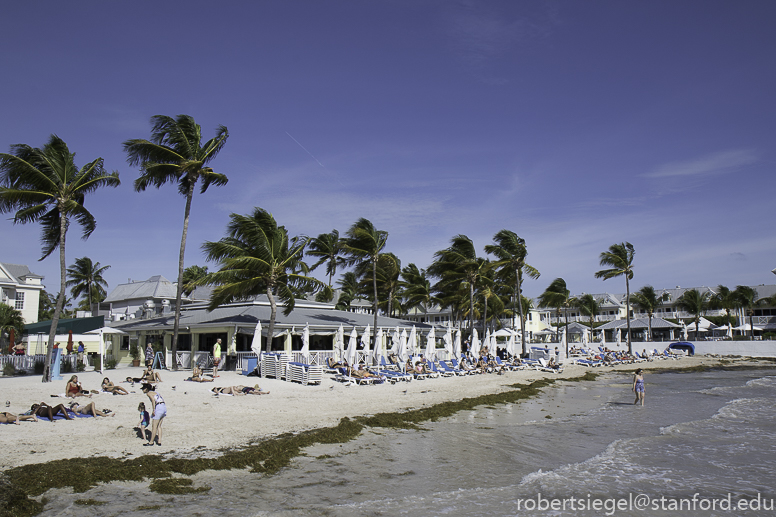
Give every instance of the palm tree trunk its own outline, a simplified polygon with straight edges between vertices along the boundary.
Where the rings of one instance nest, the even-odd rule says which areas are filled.
[[[474,322],[473,318],[474,312],[474,301],[473,303],[474,295],[474,284],[470,280],[470,313],[469,322],[470,324],[469,329],[469,333],[470,337],[473,333],[474,327]]]
[[[754,340],[753,319],[753,310],[750,309],[747,311],[748,313],[750,325],[750,340]]]
[[[524,356],[528,354],[526,341],[525,338],[525,323],[523,310],[522,303],[521,282],[522,278],[521,270],[519,268],[516,273],[517,281],[517,289],[516,289],[520,320],[521,332],[521,337],[522,351]]]
[[[630,319],[630,303],[629,280],[626,272],[625,278],[626,280],[626,308],[627,330],[627,340],[628,350],[629,354],[632,354],[631,332]]]
[[[374,302],[373,306],[374,308],[373,325],[373,329],[372,334],[376,335],[377,324],[378,314],[378,296],[376,275],[377,255],[372,259],[373,269],[373,284]],[[372,339],[370,336],[370,340]]]
[[[486,332],[487,322],[487,312],[488,298],[486,294],[483,298],[484,298],[484,306],[483,323],[482,332],[483,336],[484,336]]]
[[[266,350],[267,353],[270,353],[274,334],[274,330],[277,312],[277,304],[275,300],[274,296],[270,287],[268,285],[267,290],[267,296],[270,304],[271,310],[267,339]]]
[[[564,331],[565,341],[565,356],[568,357],[569,353],[569,338],[568,315],[568,308],[567,306],[564,310],[565,327]]]
[[[92,295],[91,288],[92,288],[90,280],[87,280],[88,299],[90,312],[92,313],[92,316],[95,316],[92,304]]]
[[[653,316],[651,312],[649,313],[648,314],[648,324],[649,330],[648,341],[652,342],[653,341],[652,336],[652,327],[651,323],[652,319]]]
[[[190,211],[194,188],[194,183],[190,181],[186,196],[186,201],[184,215],[184,222],[180,249],[178,269],[178,275],[176,293],[176,300],[173,335],[171,347],[172,363],[172,370],[177,370],[177,362],[176,358],[182,298],[184,265],[184,260]]]
[[[52,382],[51,362],[55,337],[60,316],[63,308],[65,296],[66,282],[66,269],[65,246],[67,223],[66,217],[60,209],[60,240],[59,244],[60,256],[60,290],[51,323],[44,367],[42,382]]]

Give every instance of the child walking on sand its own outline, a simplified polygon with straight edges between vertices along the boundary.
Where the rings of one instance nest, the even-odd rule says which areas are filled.
[[[146,429],[150,422],[150,417],[145,407],[145,404],[141,402],[138,407],[138,410],[140,414],[140,420],[138,426],[140,427],[141,435],[143,440],[147,440]]]

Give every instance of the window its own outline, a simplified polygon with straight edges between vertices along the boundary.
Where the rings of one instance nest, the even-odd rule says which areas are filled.
[[[24,308],[24,294],[26,293],[21,292],[17,292],[15,298],[15,309],[19,310],[23,310]]]

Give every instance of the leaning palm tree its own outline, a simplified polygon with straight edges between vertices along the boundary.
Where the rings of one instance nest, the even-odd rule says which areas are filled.
[[[626,309],[627,331],[627,342],[629,354],[632,354],[631,333],[630,323],[631,319],[630,310],[630,297],[629,282],[633,277],[633,260],[635,252],[632,244],[628,242],[611,245],[607,251],[600,254],[600,265],[611,267],[608,269],[601,270],[595,273],[595,278],[603,278],[603,280],[624,276],[626,283]]]
[[[736,292],[723,285],[718,285],[715,292],[712,296],[710,303],[711,308],[723,309],[726,313],[726,318],[728,326],[731,328],[733,327],[731,320],[731,311],[738,308],[740,305],[739,298],[736,293]]]
[[[145,191],[149,186],[158,188],[167,183],[177,183],[179,193],[185,196],[185,202],[183,226],[179,257],[174,325],[172,343],[172,353],[174,358],[177,351],[177,346],[182,295],[184,287],[183,275],[185,250],[192,199],[196,183],[202,178],[200,193],[204,193],[210,185],[223,186],[229,179],[223,174],[214,172],[208,165],[225,145],[229,133],[225,126],[218,126],[215,137],[202,144],[201,128],[189,115],[180,115],[176,118],[158,115],[151,118],[152,125],[151,140],[135,139],[125,141],[123,145],[128,157],[127,161],[132,166],[141,165],[141,175],[135,180],[134,187],[137,192]],[[177,363],[173,361],[173,369],[177,371]]]
[[[60,289],[50,328],[47,351],[44,365],[43,382],[51,382],[50,365],[56,331],[64,303],[66,284],[66,235],[71,219],[77,221],[83,229],[82,238],[87,239],[95,229],[96,222],[93,216],[84,206],[85,196],[101,187],[117,187],[120,183],[118,172],[106,173],[102,158],[98,158],[78,169],[74,162],[75,153],[71,153],[65,142],[55,135],[51,135],[47,143],[41,148],[33,148],[25,144],[11,145],[11,153],[0,153],[0,213],[16,212],[13,219],[14,223],[41,222],[43,251],[42,260],[48,257],[58,246],[60,263]]]
[[[346,311],[350,309],[351,302],[361,299],[362,290],[358,278],[354,272],[348,271],[343,274],[337,283],[340,292],[335,307],[336,309]]]
[[[556,341],[558,340],[558,336],[560,324],[560,319],[561,309],[565,314],[565,321],[566,329],[568,329],[568,308],[575,304],[574,299],[570,297],[570,291],[567,289],[565,280],[562,278],[555,278],[551,283],[539,297],[537,301],[539,306],[553,308],[556,310],[558,317],[558,326],[556,329]],[[567,348],[566,352],[568,355],[568,337],[566,343]]]
[[[711,296],[710,292],[706,291],[702,292],[696,289],[692,289],[684,292],[676,301],[676,306],[680,309],[685,311],[693,315],[693,320],[696,326],[696,340],[699,332],[699,324],[701,316],[709,309],[709,303]]]
[[[514,287],[513,303],[517,301],[520,320],[522,350],[524,355],[528,353],[525,337],[525,312],[522,303],[522,284],[524,275],[537,280],[540,275],[539,271],[525,262],[527,251],[525,240],[519,237],[512,231],[502,229],[493,236],[494,244],[485,246],[485,251],[497,257],[492,266],[501,272],[504,277],[512,279]]]
[[[458,235],[452,238],[450,247],[435,253],[435,260],[428,269],[429,274],[441,280],[434,286],[437,291],[457,291],[466,287],[469,294],[469,333],[474,329],[474,306],[475,292],[482,280],[483,276],[489,265],[482,259],[477,256],[475,247],[471,239],[464,235]]]
[[[373,300],[373,329],[377,329],[378,307],[377,268],[379,258],[387,243],[388,233],[385,231],[377,230],[370,221],[361,217],[357,222],[352,225],[346,233],[347,237],[344,242],[344,249],[348,256],[346,263],[350,266],[361,263],[371,264],[372,268]]]
[[[273,216],[257,206],[251,215],[231,214],[227,230],[227,236],[216,242],[205,242],[202,246],[208,261],[218,262],[219,270],[208,274],[197,283],[216,286],[212,293],[208,309],[213,310],[220,305],[251,298],[266,293],[271,309],[266,350],[270,352],[277,314],[277,297],[285,307],[284,314],[289,315],[295,306],[294,289],[313,290],[324,285],[315,278],[296,273],[307,242],[306,238],[290,238],[284,226],[278,226]]]
[[[734,292],[738,302],[739,306],[746,310],[747,315],[749,316],[750,330],[750,339],[754,340],[754,330],[753,319],[754,309],[757,304],[757,293],[755,289],[749,286],[742,285],[738,285]]]
[[[580,297],[575,299],[575,306],[580,309],[580,313],[588,317],[590,326],[591,336],[595,326],[594,327],[595,318],[601,307],[601,302],[591,294],[585,294]]]
[[[656,309],[664,302],[670,300],[670,295],[664,291],[661,295],[658,295],[653,287],[649,285],[647,285],[631,295],[631,301],[633,305],[646,312],[648,316],[648,323],[649,331],[648,340],[652,342],[652,319]]]
[[[332,280],[337,271],[338,267],[344,266],[346,262],[343,256],[345,251],[343,245],[343,241],[340,239],[338,231],[335,229],[330,232],[321,234],[314,238],[310,239],[307,251],[307,255],[319,258],[316,262],[309,267],[313,270],[326,263],[326,273],[329,277],[328,286],[332,287]]]
[[[427,276],[426,270],[418,268],[414,263],[410,263],[409,265],[403,268],[401,273],[403,290],[404,308],[407,311],[419,307],[423,310],[424,315],[427,315],[429,308],[433,305],[439,303],[438,299]]]
[[[192,265],[184,269],[182,281],[183,283],[183,292],[188,298],[196,287],[196,283],[207,275],[209,267],[205,266]]]
[[[71,295],[74,299],[85,294],[88,302],[89,311],[95,316],[95,312],[93,306],[95,301],[99,304],[107,295],[106,289],[108,286],[102,275],[111,265],[101,266],[99,262],[93,263],[89,257],[77,258],[73,265],[67,269],[68,280],[65,284],[71,288]]]
[[[396,306],[397,296],[401,289],[400,275],[401,273],[401,261],[394,253],[381,253],[378,258],[376,270],[377,278],[378,293],[380,297],[384,302],[380,304],[385,308],[385,314],[392,317],[395,306]],[[363,262],[358,264],[355,270],[356,274],[362,279],[363,284],[372,284],[372,269],[370,263]]]

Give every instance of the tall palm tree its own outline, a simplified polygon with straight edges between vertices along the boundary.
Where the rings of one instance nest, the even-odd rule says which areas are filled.
[[[401,271],[401,263],[399,258],[393,253],[381,253],[378,257],[376,270],[377,278],[378,295],[381,302],[377,303],[379,307],[383,307],[386,315],[391,316],[394,309],[394,303],[396,300],[396,296],[401,287],[400,277]],[[369,262],[361,262],[355,266],[355,272],[361,283],[364,291],[368,291],[373,282],[373,265]]]
[[[648,340],[652,342],[652,318],[657,308],[664,302],[670,300],[670,295],[664,292],[659,296],[651,285],[647,285],[631,295],[630,299],[633,305],[648,313],[648,321],[649,333]]]
[[[570,291],[567,289],[565,280],[559,277],[552,281],[551,283],[539,297],[538,302],[539,306],[552,308],[556,309],[559,321],[562,309],[565,314],[565,325],[568,330],[568,309],[575,303],[570,296]],[[556,330],[556,341],[558,340],[559,324]],[[568,355],[568,336],[566,341],[567,353]]]
[[[631,319],[630,312],[630,297],[629,282],[633,277],[633,260],[635,252],[632,244],[628,242],[611,245],[608,250],[600,254],[600,266],[609,266],[609,269],[601,270],[595,273],[595,278],[603,278],[603,280],[624,276],[626,283],[626,308],[627,330],[627,342],[629,354],[632,354],[631,332],[630,323]]]
[[[435,294],[425,269],[419,269],[414,263],[410,263],[409,265],[403,268],[401,273],[403,285],[404,307],[407,311],[418,307],[422,308],[424,315],[427,315],[429,307],[440,302]]]
[[[477,256],[475,247],[471,239],[464,235],[457,235],[452,238],[449,248],[435,252],[435,260],[428,269],[429,274],[440,279],[435,288],[439,290],[465,288],[469,290],[469,333],[474,329],[474,305],[475,291],[479,285],[489,264]]]
[[[524,240],[511,231],[502,229],[493,236],[494,244],[485,246],[485,251],[497,257],[492,266],[501,272],[504,277],[513,279],[514,291],[513,302],[517,301],[520,320],[522,350],[524,355],[528,353],[525,335],[525,313],[522,304],[522,284],[524,275],[537,280],[540,275],[539,271],[526,263],[527,249]]]
[[[359,299],[361,299],[361,286],[355,273],[351,271],[348,271],[343,274],[337,283],[340,289],[340,293],[335,308],[339,310],[343,310],[347,311],[350,307],[352,301]]]
[[[731,321],[731,311],[739,307],[739,299],[736,292],[723,285],[718,285],[710,301],[710,306],[713,308],[720,308],[725,310],[726,314],[727,325],[732,328],[733,325]]]
[[[591,337],[594,326],[595,318],[601,307],[601,302],[591,294],[585,294],[580,297],[575,299],[575,305],[580,311],[580,313],[588,317],[590,325]]]
[[[184,287],[183,275],[185,250],[192,199],[196,183],[202,178],[200,193],[204,193],[210,185],[223,186],[229,179],[223,174],[214,172],[207,164],[213,160],[224,146],[228,137],[228,129],[222,125],[217,128],[215,137],[202,144],[201,128],[190,115],[179,115],[175,118],[161,115],[157,115],[151,118],[152,127],[150,140],[140,139],[126,140],[123,145],[130,166],[140,166],[141,170],[140,176],[134,181],[134,187],[137,192],[145,191],[149,186],[158,188],[167,183],[177,183],[179,193],[185,196],[183,228],[179,256],[174,325],[172,344],[173,358],[177,351],[177,346],[182,295]],[[177,363],[173,362],[173,369],[177,371]]]
[[[709,301],[712,295],[707,291],[702,292],[696,289],[692,289],[684,292],[676,301],[676,306],[681,309],[693,315],[693,320],[696,326],[696,340],[699,332],[699,322],[701,317],[709,308]]]
[[[754,308],[757,304],[757,293],[755,289],[749,286],[742,285],[738,285],[734,292],[740,307],[744,308],[749,317],[750,327],[750,339],[754,340],[753,316],[754,312]]]
[[[323,284],[315,278],[295,273],[307,242],[306,238],[290,238],[284,226],[278,226],[273,216],[262,208],[256,207],[250,215],[231,214],[227,230],[227,236],[216,242],[205,242],[202,246],[208,261],[218,262],[219,270],[208,274],[198,283],[216,286],[211,296],[209,311],[221,305],[266,294],[270,304],[271,310],[266,349],[270,352],[277,314],[277,297],[285,307],[284,314],[289,315],[295,306],[294,288],[311,289],[320,288]]]
[[[10,338],[10,331],[13,329],[17,337],[20,338],[24,329],[25,321],[20,311],[9,305],[0,303],[0,354],[6,353],[5,342],[5,334],[8,333]],[[7,353],[13,353],[10,349]]]
[[[326,263],[326,273],[329,278],[328,284],[331,288],[333,277],[337,271],[338,267],[344,266],[346,263],[344,256],[345,251],[342,240],[340,239],[338,230],[335,229],[330,232],[320,234],[316,237],[311,239],[306,252],[308,256],[318,257],[318,261],[311,265],[311,270],[315,270],[322,264]]]
[[[67,269],[68,280],[65,284],[71,288],[71,294],[74,299],[86,293],[89,309],[95,316],[94,306],[95,300],[98,305],[107,296],[106,289],[108,286],[102,275],[111,265],[101,266],[99,262],[93,263],[89,257],[77,258],[73,265]]]
[[[357,222],[352,225],[346,233],[347,237],[344,242],[344,248],[348,256],[347,261],[348,265],[353,265],[361,263],[370,263],[372,267],[373,299],[373,329],[377,329],[378,307],[377,268],[379,257],[387,243],[388,233],[375,228],[372,222],[364,218],[360,218]],[[377,331],[372,331],[374,337]]]
[[[96,222],[93,216],[84,206],[85,196],[101,187],[117,187],[120,183],[118,172],[106,173],[102,158],[97,158],[78,169],[74,162],[75,153],[71,153],[66,143],[56,135],[52,135],[42,148],[34,148],[24,144],[11,145],[10,153],[0,153],[0,213],[16,212],[13,219],[14,223],[41,222],[43,251],[42,260],[48,257],[58,246],[60,262],[60,291],[52,318],[44,367],[43,382],[51,382],[50,365],[57,325],[63,308],[66,286],[66,235],[71,218],[77,221],[83,230],[82,237],[86,240],[96,228]]]

